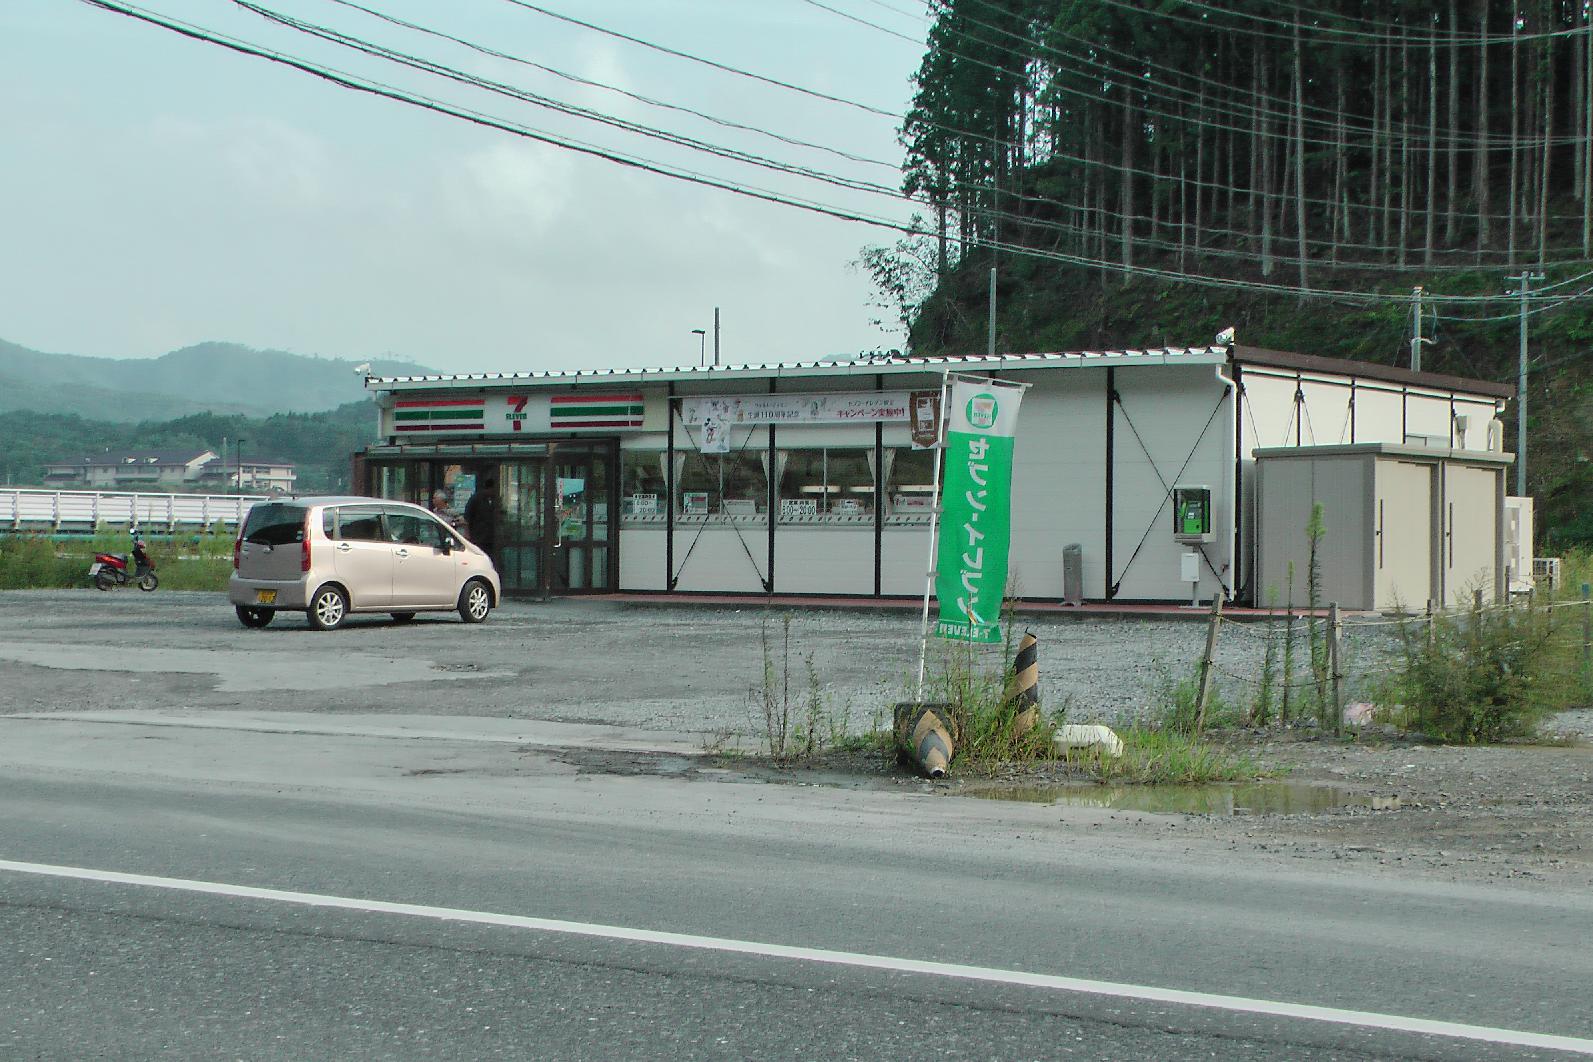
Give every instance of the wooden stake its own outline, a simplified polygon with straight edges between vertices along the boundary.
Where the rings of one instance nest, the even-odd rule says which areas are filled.
[[[1218,631],[1221,621],[1222,593],[1213,593],[1212,608],[1208,623],[1207,639],[1201,665],[1199,691],[1196,709],[1196,737],[1202,736],[1204,730],[1206,713],[1213,681],[1213,663]]]

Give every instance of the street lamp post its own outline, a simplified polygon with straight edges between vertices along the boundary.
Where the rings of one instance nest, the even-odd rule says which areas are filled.
[[[243,489],[242,451],[245,438],[239,437],[236,441],[236,460],[237,482],[237,494],[242,495]]]
[[[705,351],[706,329],[692,329],[691,332],[699,337],[699,362],[700,366],[705,366]]]

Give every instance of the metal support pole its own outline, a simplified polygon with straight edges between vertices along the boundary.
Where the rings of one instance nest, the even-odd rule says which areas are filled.
[[[934,460],[931,520],[922,611],[920,656],[918,667],[915,703],[922,705],[926,668],[929,625],[930,599],[936,576],[936,558],[941,510],[940,493],[945,446],[950,372],[949,367],[944,370],[940,396],[937,436],[933,451]]]
[[[1517,390],[1517,432],[1515,465],[1516,477],[1516,496],[1526,497],[1527,442],[1528,325],[1527,306],[1531,283],[1545,279],[1542,274],[1528,272],[1524,270],[1522,274],[1507,279],[1519,282],[1519,336]]]
[[[1423,289],[1420,285],[1413,288],[1412,330],[1413,336],[1410,346],[1410,367],[1413,372],[1421,372],[1421,347],[1425,341],[1422,336],[1422,305]]]
[[[993,358],[995,354],[996,336],[996,299],[997,271],[994,266],[990,269],[989,278],[988,303],[988,321],[987,354]]]

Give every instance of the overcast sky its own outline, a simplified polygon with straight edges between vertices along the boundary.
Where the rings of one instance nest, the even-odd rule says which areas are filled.
[[[864,245],[894,243],[894,233],[676,181],[362,93],[70,0],[2,0],[0,13],[0,202],[5,203],[0,260],[0,338],[50,352],[147,357],[206,339],[333,357],[401,356],[448,372],[695,364],[702,327],[711,357],[713,307],[721,306],[726,363],[806,359],[900,345],[900,337],[872,325],[871,282],[849,266]],[[499,0],[359,0],[363,5],[574,76],[896,166],[898,120],[717,71]],[[657,44],[892,113],[905,111],[922,46],[849,21],[807,0],[535,0],[538,6]],[[274,24],[228,0],[137,0],[139,7],[508,121],[631,156],[876,216],[906,220],[902,202],[737,164],[398,67]],[[897,170],[733,130],[379,21],[331,0],[258,0],[259,5],[542,96],[827,173],[899,187]],[[926,29],[918,0],[822,0],[921,42]]]

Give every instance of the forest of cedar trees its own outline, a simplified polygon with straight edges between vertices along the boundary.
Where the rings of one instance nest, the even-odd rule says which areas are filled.
[[[1308,5],[1262,0],[940,0],[903,132],[905,188],[919,206],[921,234],[862,256],[914,354],[984,350],[988,275],[997,269],[998,348],[1007,351],[1208,343],[1220,328],[1236,326],[1241,343],[1408,365],[1415,286],[1422,286],[1423,369],[1515,382],[1521,274],[1529,275],[1529,479],[1550,543],[1593,544],[1593,394],[1585,384],[1593,339],[1593,38],[1589,0],[1330,0]]]

